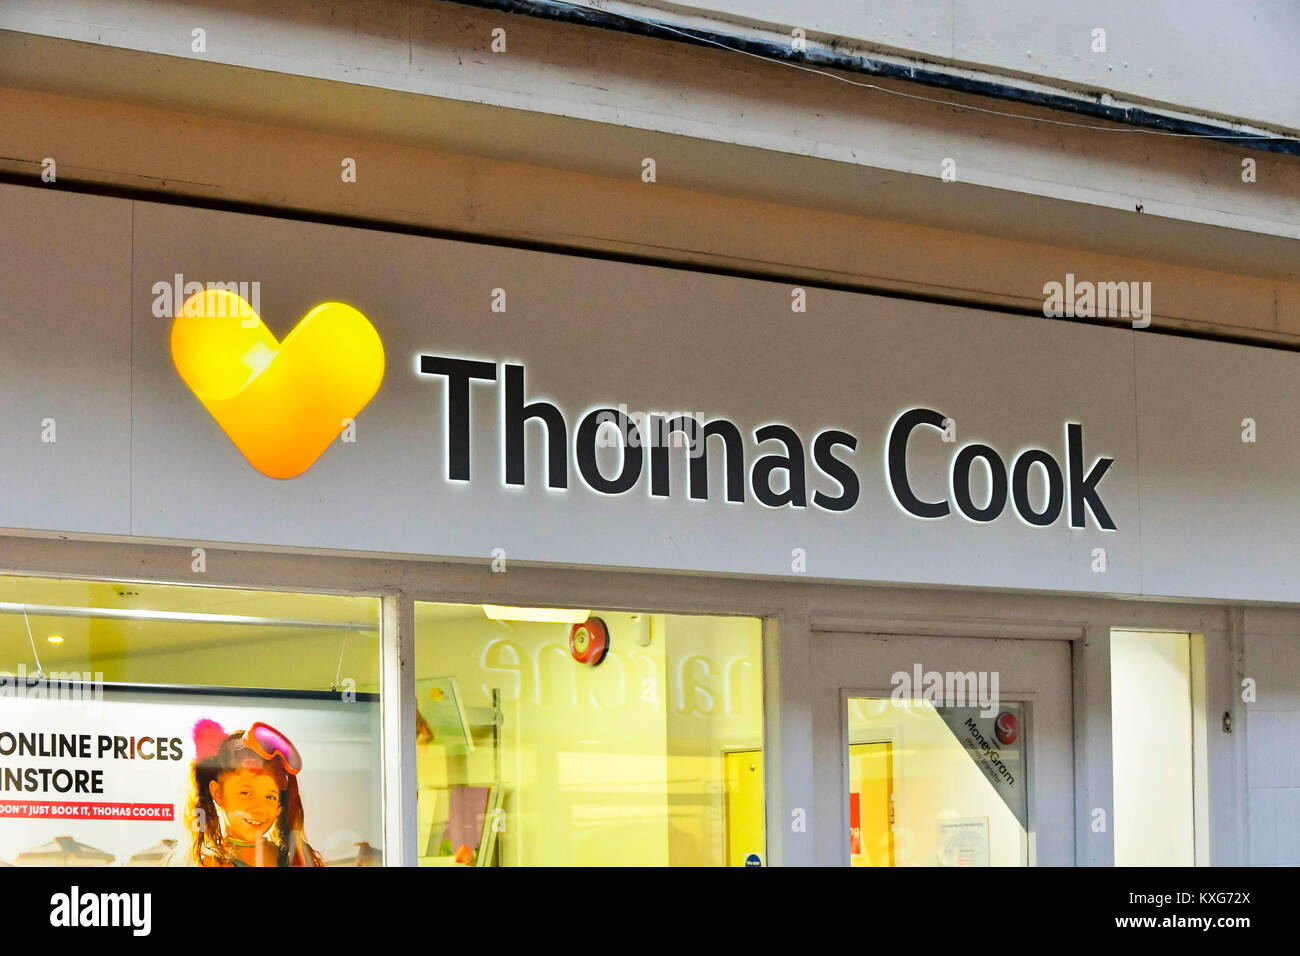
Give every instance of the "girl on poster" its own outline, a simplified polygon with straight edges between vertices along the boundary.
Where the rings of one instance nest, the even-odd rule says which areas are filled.
[[[190,796],[185,816],[189,832],[163,865],[220,866],[323,866],[320,855],[308,844],[304,834],[304,813],[296,781],[303,762],[295,746],[281,733],[263,722],[255,722],[248,730],[227,734],[215,720],[203,719],[194,724],[196,755],[192,765]]]

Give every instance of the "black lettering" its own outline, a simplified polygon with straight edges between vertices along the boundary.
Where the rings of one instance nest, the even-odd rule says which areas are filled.
[[[662,416],[651,416],[651,430],[657,433],[656,440],[652,443],[650,456],[651,494],[657,497],[667,497],[670,493],[670,470],[669,451],[674,433],[681,433],[687,436],[687,456],[690,468],[693,472],[695,456],[703,457],[704,449],[700,448],[701,430],[698,422],[690,416],[678,416],[664,422]],[[707,498],[707,479],[701,496],[695,495],[696,483],[692,476],[690,481],[691,497]]]
[[[786,455],[766,455],[756,461],[752,470],[751,483],[755,497],[763,504],[776,508],[789,503],[796,507],[807,507],[804,451],[802,443],[797,433],[787,426],[773,424],[761,427],[755,431],[755,442],[760,443],[771,440],[781,441],[786,447]],[[779,492],[772,489],[770,482],[772,473],[777,470],[785,470],[788,475],[785,489]]]
[[[639,431],[629,417],[615,409],[603,408],[588,413],[580,423],[575,442],[575,452],[580,473],[584,479],[594,490],[607,494],[621,494],[631,489],[640,478],[644,456]],[[596,453],[596,438],[601,427],[608,423],[617,426],[621,439],[621,467],[618,475],[612,479],[606,479],[599,470]]]
[[[716,419],[705,424],[700,438],[701,446],[690,459],[689,474],[690,497],[695,500],[708,500],[707,457],[710,437],[719,437],[723,439],[726,494],[726,501],[733,503],[742,503],[745,499],[744,457],[742,436],[737,426],[725,419]]]
[[[448,477],[453,480],[470,480],[470,380],[496,381],[498,368],[494,363],[425,355],[420,355],[420,374],[447,376],[446,424],[448,459]]]
[[[1042,449],[1030,449],[1023,452],[1017,457],[1012,470],[1012,494],[1015,510],[1026,522],[1034,526],[1045,527],[1054,523],[1061,513],[1064,499],[1064,482],[1060,467],[1052,455]],[[1030,470],[1034,464],[1040,465],[1046,474],[1047,502],[1043,512],[1035,512],[1030,501],[1028,484]]]
[[[983,523],[994,521],[1005,508],[1007,496],[1007,476],[1004,464],[994,449],[987,445],[978,443],[965,446],[954,459],[952,474],[953,490],[957,505],[963,514],[972,520]],[[970,470],[977,457],[986,460],[991,479],[989,500],[984,508],[977,508],[972,500],[970,485]]]
[[[567,488],[567,430],[563,415],[556,405],[542,401],[525,404],[524,387],[524,366],[505,365],[506,405],[505,409],[506,477],[507,484],[523,486],[525,482],[525,424],[531,418],[541,419],[546,429],[548,456],[548,488]]]
[[[1086,528],[1086,514],[1085,507],[1090,508],[1102,528],[1108,530],[1116,528],[1095,489],[1115,460],[1108,458],[1098,458],[1085,478],[1083,474],[1083,456],[1082,425],[1070,423],[1067,427],[1067,460],[1069,473],[1070,525],[1074,528]]]
[[[906,511],[915,516],[925,518],[939,518],[950,514],[949,502],[924,502],[913,493],[908,479],[906,455],[910,434],[918,425],[928,425],[942,431],[945,416],[931,409],[919,408],[904,412],[895,422],[890,431],[887,443],[886,458],[887,477],[895,499]]]
[[[813,460],[817,468],[840,485],[842,492],[838,497],[831,497],[818,491],[813,494],[813,504],[833,512],[846,512],[855,505],[859,496],[859,480],[852,466],[833,456],[833,446],[842,445],[852,451],[857,449],[857,438],[848,433],[836,430],[826,430],[816,436],[813,445]]]

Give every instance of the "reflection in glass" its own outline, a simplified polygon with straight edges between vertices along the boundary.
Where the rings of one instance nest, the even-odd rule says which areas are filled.
[[[1024,704],[1005,701],[991,713],[976,707],[948,707],[921,700],[849,697],[847,704],[850,862],[854,866],[1024,866],[1028,859],[1024,716]]]
[[[561,621],[491,620],[479,605],[417,604],[417,709],[422,713],[417,737],[419,842],[422,865],[737,865],[765,861],[762,791],[761,625],[757,619],[594,611],[608,630],[608,651],[595,666],[583,639],[570,643],[573,625]]]

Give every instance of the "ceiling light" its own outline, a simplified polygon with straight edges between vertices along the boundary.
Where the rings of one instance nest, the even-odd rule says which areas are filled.
[[[34,616],[156,621],[273,627],[311,628],[335,630],[374,631],[375,623],[341,621],[303,620],[198,612],[186,612],[117,608],[92,608],[81,606],[62,606],[6,602],[0,601],[0,614],[11,613],[18,614],[29,613]]]
[[[492,620],[505,621],[559,623],[575,624],[585,622],[590,615],[590,610],[518,607],[484,604],[483,609],[486,616]]]
[[[59,644],[64,642],[64,638],[59,635],[50,635],[47,639],[48,642],[54,644]]]

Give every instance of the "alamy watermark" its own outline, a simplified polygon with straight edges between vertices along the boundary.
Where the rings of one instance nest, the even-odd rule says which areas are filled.
[[[1099,318],[1112,317],[1132,319],[1132,328],[1147,328],[1151,321],[1151,281],[1109,282],[1076,281],[1073,273],[1066,273],[1065,282],[1049,281],[1043,287],[1044,300],[1043,313],[1045,317],[1062,317]]]
[[[183,274],[177,272],[170,281],[164,280],[154,283],[151,290],[155,297],[152,304],[152,314],[160,319],[178,317],[183,307],[185,315],[221,318],[238,317],[244,327],[251,328],[257,325],[260,312],[260,281],[202,282],[185,280]],[[205,312],[206,300],[193,298],[205,292],[225,292],[238,297],[238,301],[233,301],[227,296],[216,296],[212,303],[212,314]],[[228,307],[233,307],[234,311],[227,316]]]
[[[103,699],[104,676],[102,672],[58,671],[47,674],[39,670],[34,674],[29,674],[25,664],[20,664],[16,673],[0,670],[0,700],[37,700],[78,704],[99,704]]]
[[[99,928],[129,928],[134,936],[148,936],[151,932],[152,895],[148,892],[82,892],[79,886],[74,884],[68,891],[53,894],[50,898],[49,924],[53,927],[64,928],[94,927]]]
[[[597,447],[643,447],[688,448],[691,458],[704,455],[704,443],[700,438],[704,432],[706,417],[703,412],[680,411],[671,412],[651,411],[630,411],[624,402],[616,408],[599,416],[595,442]]]
[[[911,672],[899,671],[891,676],[892,691],[891,698],[895,700],[921,700],[937,705],[951,707],[979,706],[981,717],[995,717],[999,711],[999,671],[940,672],[923,670],[923,666],[917,662]]]

